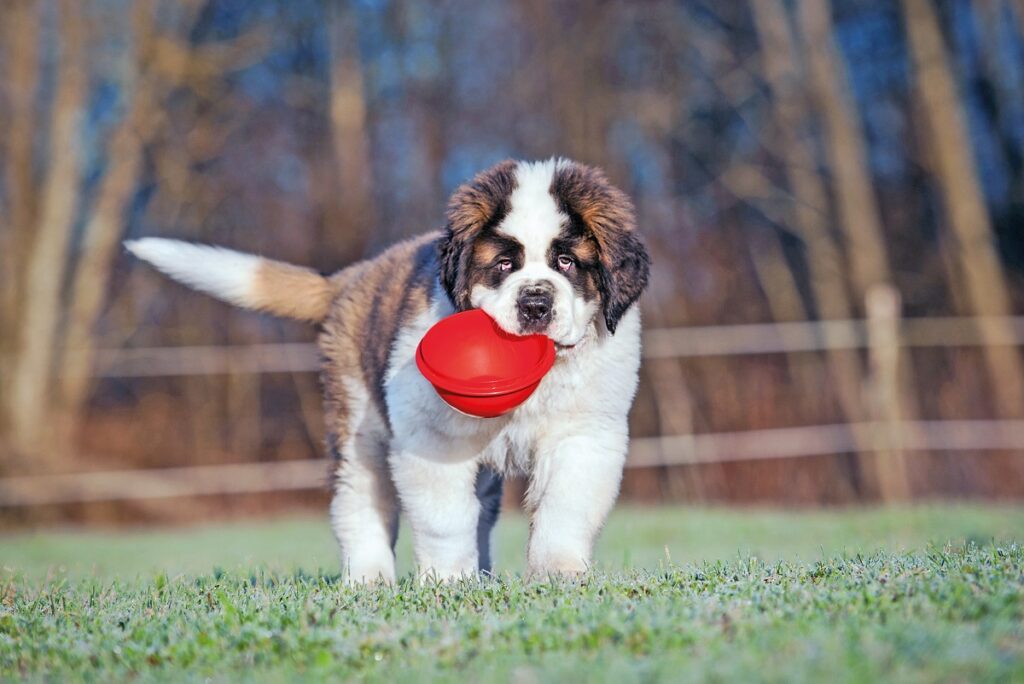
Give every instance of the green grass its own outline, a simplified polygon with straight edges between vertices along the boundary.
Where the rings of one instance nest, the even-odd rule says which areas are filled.
[[[1007,506],[931,505],[889,509],[814,510],[650,508],[619,507],[613,514],[600,539],[596,555],[599,568],[609,572],[638,568],[657,568],[661,563],[690,564],[752,556],[767,560],[814,561],[846,552],[919,550],[930,543],[988,542],[992,540],[1024,540],[1024,508]],[[262,567],[281,572],[337,572],[337,547],[324,517],[209,525],[189,528],[94,531],[64,530],[33,534],[0,535],[0,564],[32,578],[133,577],[163,572],[171,576],[209,572],[214,566],[230,570]],[[505,513],[496,531],[497,569],[521,573],[528,529],[523,516]],[[407,531],[400,533],[398,553],[400,570],[411,572],[412,556]]]
[[[1024,528],[1024,510],[1015,507],[929,506],[903,509],[806,512],[632,509],[616,511],[601,544],[597,571],[583,580],[524,583],[517,575],[443,586],[422,586],[405,577],[396,588],[352,589],[337,582],[335,551],[324,522],[307,520],[126,533],[68,532],[0,537],[0,679],[217,680],[524,681],[1024,681],[1024,548],[1015,543]],[[513,516],[500,525],[499,556],[505,568],[519,566],[526,525]]]

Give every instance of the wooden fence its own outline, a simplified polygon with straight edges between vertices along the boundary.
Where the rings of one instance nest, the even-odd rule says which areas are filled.
[[[633,439],[626,467],[643,467],[803,457],[856,452],[866,443],[879,454],[912,451],[1024,451],[1024,420],[884,421],[880,421]],[[1024,340],[1024,317],[899,319],[882,315],[865,320],[857,320],[657,329],[644,332],[644,357],[650,359],[808,352],[832,349],[867,349],[871,358],[893,357],[891,347],[958,347],[983,345],[981,328],[988,326],[987,343],[1020,346]],[[230,494],[322,488],[328,479],[326,460],[304,460],[0,478],[0,506],[8,507],[217,494]],[[137,377],[292,372],[312,372],[318,370],[318,354],[314,344],[271,344],[233,347],[190,347],[104,350],[98,353],[95,372],[98,377]],[[878,334],[878,327],[889,326],[888,334]],[[891,364],[874,363],[878,368],[891,368]]]

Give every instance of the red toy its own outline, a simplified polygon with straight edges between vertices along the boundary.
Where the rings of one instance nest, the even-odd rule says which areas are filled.
[[[429,330],[419,344],[416,355],[417,366],[445,402],[461,412],[478,417],[494,417],[504,414],[524,402],[534,391],[555,360],[555,347],[553,341],[543,335],[517,336],[504,332],[483,310],[469,310],[448,317],[440,321]]]

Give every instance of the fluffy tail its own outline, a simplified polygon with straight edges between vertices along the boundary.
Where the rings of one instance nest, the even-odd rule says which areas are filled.
[[[217,247],[160,238],[144,238],[125,242],[125,247],[135,256],[148,262],[173,279],[221,300],[241,307],[265,312],[284,317],[319,323],[326,317],[335,292],[329,279],[309,269]]]

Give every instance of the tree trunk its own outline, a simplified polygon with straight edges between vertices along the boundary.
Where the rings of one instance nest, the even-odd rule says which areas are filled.
[[[1018,349],[997,342],[1010,335],[1009,324],[997,318],[1011,314],[1011,304],[1003,270],[977,172],[964,113],[947,57],[937,16],[928,0],[903,0],[906,29],[927,125],[949,224],[956,238],[967,297],[974,314],[980,317],[979,331],[986,344],[984,351],[999,415],[1006,418],[1024,417],[1024,378]]]
[[[61,52],[57,75],[57,86],[50,125],[48,173],[43,190],[35,239],[28,256],[24,293],[26,302],[20,324],[21,342],[12,373],[10,396],[11,434],[15,448],[23,452],[42,452],[47,433],[53,378],[55,344],[60,320],[62,283],[79,195],[80,123],[86,92],[85,25],[78,0],[63,0],[60,4],[60,40]]]
[[[872,187],[863,132],[856,116],[856,106],[851,95],[846,70],[838,53],[832,33],[829,0],[799,0],[798,12],[807,48],[812,88],[816,103],[824,118],[826,138],[826,152],[835,180],[834,184],[840,219],[846,241],[856,297],[861,303],[872,286],[892,281],[880,213]]]
[[[35,138],[36,120],[35,101],[39,75],[39,10],[35,0],[13,0],[6,9],[3,30],[6,47],[5,61],[8,67],[5,73],[5,83],[9,108],[2,134],[6,142],[3,152],[5,158],[3,223],[5,228],[0,235],[0,385],[9,386],[10,371],[7,365],[17,352],[20,341],[17,332],[22,299],[21,295],[26,246],[32,233],[34,199],[33,174],[33,142]],[[0,414],[8,413],[0,407]]]
[[[752,239],[748,245],[755,272],[765,294],[771,319],[776,322],[804,321],[809,319],[808,311],[800,296],[798,284],[786,259],[778,232],[771,228],[771,234],[762,239]],[[827,378],[820,358],[806,353],[795,352],[786,354],[787,369],[792,383],[799,393],[800,416],[814,416],[821,411],[820,400],[815,390]]]
[[[1014,12],[1002,4],[983,0],[972,2],[974,14],[978,17],[982,47],[980,51],[984,74],[996,94],[991,105],[984,107],[986,122],[994,131],[999,156],[1009,178],[1010,187],[1007,198],[1010,204],[1024,204],[1024,161],[1012,134],[1014,123],[1015,73],[1018,66],[1004,58],[1005,41],[1001,40],[1002,24],[1006,17],[1005,11]],[[1022,38],[1024,38],[1024,16],[1020,24]],[[1024,0],[1020,5],[1024,9]]]
[[[7,141],[5,179],[10,234],[24,243],[26,236],[30,235],[34,204],[33,171],[33,144],[37,121],[35,107],[39,74],[39,9],[35,0],[14,0],[6,11],[5,26],[8,68],[6,86],[11,114],[4,131]]]
[[[824,184],[818,172],[812,141],[808,138],[807,113],[802,90],[802,77],[794,50],[794,41],[781,0],[756,0],[753,4],[754,21],[761,40],[765,72],[771,88],[783,162],[793,200],[793,216],[792,227],[805,243],[812,290],[821,319],[850,319],[852,308],[844,277],[844,267],[839,247],[829,231],[829,201]],[[855,423],[863,420],[865,414],[861,395],[863,370],[857,355],[847,350],[830,349],[826,354],[840,404],[848,420]],[[869,440],[861,438],[854,430],[854,437],[867,448]]]
[[[608,6],[599,4],[589,7],[548,2],[544,0],[524,0],[522,7],[526,23],[536,30],[536,68],[539,85],[535,97],[543,103],[556,125],[556,140],[561,149],[561,154],[600,166],[614,178],[617,174],[613,159],[608,154],[608,132],[616,104],[614,97],[610,94],[606,69],[609,23]]]
[[[130,94],[128,109],[112,135],[107,151],[107,166],[93,210],[85,225],[82,250],[77,262],[68,309],[67,328],[62,349],[59,398],[66,429],[65,436],[75,428],[92,385],[91,374],[95,352],[94,330],[101,313],[111,272],[121,238],[125,231],[125,211],[134,194],[142,164],[143,141],[140,137],[152,112],[156,95],[150,86],[152,77],[143,78],[144,65],[152,34],[152,2],[137,0],[134,9],[135,45],[132,60],[132,73],[124,87]]]
[[[346,3],[339,3],[329,8],[330,74],[330,117],[334,162],[337,175],[337,188],[329,207],[327,232],[330,239],[342,249],[344,260],[354,260],[362,257],[367,243],[366,237],[376,228],[376,216],[373,194],[373,171],[370,156],[366,106],[362,68],[358,46],[358,28],[353,9]]]
[[[78,261],[71,294],[61,376],[61,403],[71,416],[77,414],[88,393],[94,353],[93,331],[101,312],[110,274],[125,227],[125,210],[134,193],[142,159],[141,141],[135,128],[140,104],[137,100],[115,132],[109,148],[109,166],[101,185],[95,207],[85,226],[83,250]]]
[[[830,0],[801,0],[798,4],[798,15],[806,44],[813,93],[825,122],[826,150],[834,181],[833,185],[852,272],[856,301],[867,302],[870,295],[891,286],[893,280],[880,212],[872,184],[864,132],[857,118],[857,108],[851,93],[847,71],[839,53],[833,34]],[[909,356],[905,349],[897,345],[892,348],[897,356],[892,365],[899,373],[894,390],[902,420],[914,419],[918,414],[915,386]],[[892,462],[876,466],[876,489],[886,498],[906,498],[905,455],[893,448],[878,457]],[[882,482],[889,477],[892,483]],[[885,497],[886,492],[895,496]]]

